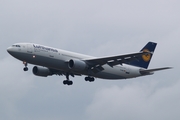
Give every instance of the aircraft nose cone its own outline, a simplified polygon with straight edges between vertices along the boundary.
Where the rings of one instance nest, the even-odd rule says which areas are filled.
[[[12,49],[11,47],[8,47],[7,50],[8,53],[11,53]]]

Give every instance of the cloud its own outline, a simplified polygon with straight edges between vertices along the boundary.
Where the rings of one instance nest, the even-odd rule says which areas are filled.
[[[0,110],[2,114],[0,118],[3,119],[14,119],[16,116],[17,118],[18,110],[16,102],[20,100],[20,99],[24,97],[25,94],[27,94],[28,90],[32,88],[33,87],[32,83],[33,81],[32,76],[27,75],[29,74],[24,74],[21,72],[15,72],[20,69],[21,69],[18,63],[20,62],[16,61],[15,61],[9,57],[0,60],[1,71],[0,80],[0,93],[1,97],[0,102],[1,110]],[[10,62],[12,64],[9,66]]]
[[[171,119],[178,120],[180,116],[179,115],[178,111],[179,111],[180,104],[179,100],[180,98],[179,93],[180,95],[180,82],[178,81],[172,85],[164,87],[158,87],[158,82],[154,83],[152,82],[148,84],[140,83],[135,83],[131,84],[121,87],[115,85],[107,88],[105,88],[98,90],[94,96],[92,103],[88,106],[87,111],[90,120],[95,119],[100,119],[107,120],[112,119],[117,120],[121,119],[136,120],[143,120],[141,119],[152,120],[152,119],[157,120],[162,119],[167,120]]]
[[[111,1],[105,0],[98,0],[85,1],[79,0],[73,1],[69,0],[65,1],[53,0],[33,0],[29,1],[23,0],[7,0],[1,2],[0,7],[1,22],[0,35],[1,52],[0,61],[0,105],[1,119],[62,119],[66,120],[71,119],[117,119],[121,118],[134,119],[174,119],[179,118],[178,110],[179,104],[178,100],[179,88],[179,48],[180,26],[179,6],[180,2],[176,0],[156,0],[146,1],[140,0],[136,1],[130,0],[123,1],[115,0]],[[159,43],[150,66],[152,68],[166,66],[176,67],[174,69],[160,72],[158,72],[152,76],[148,76],[140,78],[136,78],[131,80],[115,81],[106,81],[98,79],[93,83],[84,82],[84,76],[80,77],[71,78],[74,82],[73,86],[69,87],[62,84],[65,77],[57,76],[42,78],[33,75],[31,71],[32,65],[29,65],[30,71],[26,72],[22,72],[23,64],[6,53],[6,47],[18,42],[32,42],[67,50],[87,54],[94,56],[105,56],[136,52],[140,50],[148,41],[153,41]]]

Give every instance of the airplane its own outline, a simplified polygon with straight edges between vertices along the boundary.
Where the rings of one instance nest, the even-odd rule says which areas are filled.
[[[95,57],[81,54],[60,49],[50,47],[33,43],[17,43],[7,48],[7,52],[14,57],[19,60],[22,61],[25,66],[23,70],[28,72],[28,64],[33,64],[35,65],[32,70],[33,74],[37,76],[45,77],[55,75],[65,75],[67,79],[63,81],[64,86],[65,85],[72,85],[73,83],[74,82],[69,79],[69,75],[73,77],[78,76],[85,75],[85,81],[93,82],[96,78],[107,79],[111,80],[124,79],[133,78],[142,76],[151,75],[156,71],[168,69],[171,69],[171,67],[167,67],[151,69],[148,69],[148,67],[152,57],[157,44],[158,43],[152,42],[148,42],[140,51],[140,52],[122,55],[109,56],[105,57]]]

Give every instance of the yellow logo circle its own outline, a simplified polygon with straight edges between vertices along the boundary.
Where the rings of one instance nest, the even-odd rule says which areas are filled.
[[[148,62],[151,58],[151,54],[149,53],[142,55],[143,60],[146,62]],[[147,49],[144,49],[143,52],[151,52]]]

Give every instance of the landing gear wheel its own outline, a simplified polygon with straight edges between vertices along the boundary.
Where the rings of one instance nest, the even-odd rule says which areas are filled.
[[[85,81],[89,81],[89,77],[85,77]]]
[[[94,82],[95,79],[93,77],[91,78],[90,78],[89,82]]]
[[[85,77],[85,81],[94,82],[95,78],[94,80],[94,77]]]
[[[68,85],[72,85],[73,83],[73,81],[68,81]]]
[[[64,79],[63,84],[66,85],[68,81],[66,79],[65,81]]]
[[[65,85],[72,85],[73,83],[73,81],[68,80],[64,80],[63,83]]]
[[[28,67],[24,67],[23,69],[24,71],[28,71]]]

